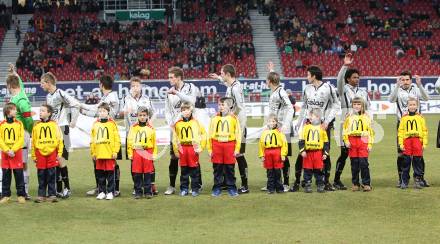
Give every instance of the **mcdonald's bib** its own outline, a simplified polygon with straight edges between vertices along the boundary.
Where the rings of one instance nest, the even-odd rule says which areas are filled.
[[[116,123],[112,120],[110,118],[107,122],[103,122],[97,121],[93,124],[91,135],[91,145],[90,147],[92,156],[96,156],[97,159],[111,159],[113,155],[117,155],[117,154],[120,149],[121,144],[119,134]]]
[[[192,119],[188,121],[180,120],[175,124],[174,129],[174,136],[177,138],[173,138],[175,142],[177,142],[181,144],[192,144],[190,145],[196,144],[202,146],[202,150],[205,146],[206,142],[206,135],[204,127],[196,120]]]
[[[13,123],[9,123],[5,120],[0,123],[0,147],[1,151],[6,152],[10,150],[14,151],[14,152],[19,150],[20,149],[24,146],[24,127],[22,123],[18,120],[14,119]]]
[[[38,150],[44,157],[52,153],[56,150],[58,151],[58,155],[61,156],[63,149],[63,138],[59,127],[55,121],[51,121],[43,122],[42,121],[36,123],[33,128],[32,133],[32,158],[36,160],[35,150]]]
[[[223,142],[236,141],[241,139],[241,135],[240,126],[238,120],[235,116],[230,115],[222,117],[222,116],[217,115],[211,119],[210,130],[210,138],[216,140],[220,142]],[[238,142],[236,143],[242,143],[240,142],[242,141]]]
[[[285,135],[282,133],[277,129],[266,129],[268,130],[264,130],[260,137],[259,146],[259,157],[263,157],[264,155],[264,149],[273,148],[281,148],[281,156],[286,156],[287,154],[287,141]]]
[[[325,142],[328,142],[328,138],[325,130],[321,128],[321,125],[317,125],[307,124],[304,127],[299,139],[304,140],[305,150],[322,150]]]
[[[130,129],[127,141],[127,150],[128,156],[130,159],[133,155],[133,149],[153,149],[153,155],[154,157],[157,153],[156,138],[156,134],[155,129],[147,125],[143,126],[138,125],[140,124],[134,124]]]
[[[369,136],[369,132],[371,128],[371,121],[370,117],[364,114],[360,115],[351,115],[347,117],[344,123],[344,136]]]
[[[410,137],[419,137],[422,142],[424,146],[426,146],[428,142],[428,134],[426,125],[424,117],[418,114],[414,115],[406,115],[402,117],[400,121],[398,133],[399,143],[401,145],[403,145],[403,140]]]

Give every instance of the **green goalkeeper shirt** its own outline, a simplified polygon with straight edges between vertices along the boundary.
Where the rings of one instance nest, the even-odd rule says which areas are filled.
[[[11,96],[10,102],[15,104],[17,108],[17,114],[16,118],[23,123],[25,130],[31,134],[32,132],[33,124],[34,122],[32,118],[31,109],[31,105],[29,100],[25,92],[24,86],[22,81],[20,77],[19,76],[20,88],[20,92],[16,95],[12,97]]]

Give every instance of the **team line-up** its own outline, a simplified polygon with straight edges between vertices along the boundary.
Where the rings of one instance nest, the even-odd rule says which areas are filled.
[[[44,201],[55,202],[60,198],[68,198],[71,194],[67,164],[70,146],[69,128],[74,127],[79,114],[97,118],[91,129],[90,153],[93,161],[96,187],[87,193],[97,198],[111,200],[120,195],[119,186],[120,172],[117,160],[122,159],[121,141],[114,118],[123,114],[127,134],[125,153],[127,159],[131,160],[131,170],[135,199],[157,195],[154,162],[157,158],[156,132],[152,125],[154,110],[149,97],[141,94],[142,87],[141,80],[134,76],[130,81],[130,94],[125,97],[121,106],[116,92],[112,91],[113,77],[104,74],[98,82],[103,96],[97,104],[89,105],[82,103],[56,87],[56,77],[50,72],[42,75],[40,85],[47,93],[46,103],[40,107],[40,120],[34,123],[31,114],[31,105],[24,91],[23,82],[11,64],[6,84],[12,99],[3,107],[4,119],[0,124],[0,146],[2,162],[2,190],[0,203],[10,202],[12,174],[14,175],[18,202],[23,203],[30,199],[29,190],[28,151],[37,168],[38,180],[38,195],[34,201],[39,204]],[[291,126],[294,115],[294,108],[271,62],[268,66],[269,71],[266,82],[271,91],[269,99],[269,115],[266,120],[266,126],[260,137],[258,145],[258,156],[267,172],[267,185],[261,188],[270,194],[299,191],[301,186],[307,194],[312,192],[312,178],[315,177],[318,192],[348,189],[340,180],[347,157],[351,162],[352,182],[351,191],[372,191],[368,159],[374,140],[368,93],[359,87],[359,71],[350,67],[353,61],[352,55],[347,55],[337,78],[337,87],[322,81],[323,73],[318,66],[307,67],[307,79],[309,83],[303,91],[303,102],[296,129]],[[168,72],[171,87],[166,98],[165,113],[166,121],[170,128],[171,138],[169,173],[169,186],[163,194],[168,195],[175,194],[179,165],[181,169],[180,182],[180,196],[198,196],[203,186],[198,154],[207,149],[213,168],[214,181],[211,196],[219,197],[224,189],[232,197],[248,193],[248,168],[245,156],[246,124],[245,101],[241,84],[237,79],[234,65],[226,64],[221,69],[221,74],[210,74],[210,78],[217,79],[227,87],[226,95],[218,100],[218,113],[211,118],[208,132],[193,113],[199,90],[194,84],[184,82],[183,69],[172,66]],[[405,190],[409,185],[411,164],[413,169],[414,186],[419,189],[430,186],[424,178],[425,168],[423,152],[428,143],[428,135],[425,119],[419,114],[420,101],[429,99],[419,76],[415,76],[416,84],[412,83],[412,74],[406,70],[399,75],[396,87],[390,96],[390,101],[397,103],[397,151],[398,187]],[[342,108],[341,151],[337,162],[333,185],[330,182],[330,135],[336,116]],[[298,133],[299,154],[295,164],[295,182],[290,186],[290,165],[289,158],[292,154],[291,138],[294,131]],[[235,167],[237,163],[241,180],[241,188],[236,188]],[[440,82],[436,82],[436,88],[440,93]]]

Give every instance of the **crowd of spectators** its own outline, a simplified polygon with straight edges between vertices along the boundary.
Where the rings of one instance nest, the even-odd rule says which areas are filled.
[[[5,30],[10,29],[12,18],[12,14],[11,9],[7,8],[6,4],[4,2],[0,2],[0,28],[7,29]]]
[[[281,51],[287,54],[291,54],[294,52],[298,52],[302,54],[307,53],[339,52],[342,56],[345,49],[343,46],[347,44],[343,37],[333,36],[328,33],[323,23],[323,22],[333,20],[336,15],[336,11],[332,9],[327,5],[321,3],[316,6],[318,17],[312,21],[307,22],[300,18],[297,12],[298,10],[292,5],[287,6],[281,5],[274,5],[270,6],[269,11],[270,28],[273,30]]]
[[[274,32],[280,53],[294,57],[296,68],[303,68],[308,53],[317,54],[317,53],[336,54],[342,57],[348,52],[355,53],[362,49],[368,48],[373,40],[383,40],[392,43],[396,57],[413,57],[418,58],[426,56],[432,60],[440,61],[440,47],[433,42],[426,46],[426,41],[431,40],[437,30],[440,30],[440,1],[436,0],[430,2],[437,15],[433,16],[432,11],[424,7],[413,9],[407,6],[420,5],[411,1],[369,1],[366,8],[362,4],[350,6],[348,2],[343,3],[336,1],[315,0],[300,2],[278,1],[258,1],[260,11],[269,15],[270,27]],[[302,11],[309,11],[314,13],[314,18],[305,20],[301,17],[305,15]],[[367,36],[359,35],[359,32],[367,33]]]
[[[0,2],[0,48],[2,44],[5,34],[8,29],[10,29],[12,20],[12,13],[10,8],[7,8],[7,7],[4,2]]]
[[[60,7],[65,7],[70,11],[68,12],[77,13],[83,13],[87,12],[92,13],[101,11],[100,10],[99,1],[97,0],[82,1],[72,0],[59,1],[57,0],[40,0],[38,1],[34,1],[33,7],[35,11],[40,12],[42,12],[50,14],[52,10]]]
[[[230,9],[234,10],[233,14],[225,16],[218,14],[210,17],[210,21],[204,22],[202,28],[191,30],[179,28],[183,26],[191,26],[186,23],[170,26],[160,21],[142,21],[123,24],[114,19],[107,22],[97,19],[95,5],[53,6],[39,6],[34,16],[29,22],[29,28],[16,64],[18,68],[30,70],[36,79],[45,71],[62,68],[67,64],[73,64],[81,73],[92,72],[96,75],[105,70],[113,70],[117,67],[123,67],[124,71],[114,72],[115,76],[123,78],[142,74],[142,70],[148,70],[146,78],[153,70],[144,63],[151,61],[157,62],[161,61],[187,69],[200,70],[209,69],[209,72],[215,72],[219,65],[225,61],[223,57],[233,57],[236,61],[255,53],[251,36],[252,30],[245,0],[227,2]],[[55,10],[67,12],[67,17],[64,13],[58,18],[54,18],[47,13]],[[220,10],[227,3],[213,1]],[[197,1],[182,1],[194,7]],[[186,17],[187,22],[195,20]],[[188,14],[193,16],[191,8]],[[68,18],[74,14],[76,18]]]

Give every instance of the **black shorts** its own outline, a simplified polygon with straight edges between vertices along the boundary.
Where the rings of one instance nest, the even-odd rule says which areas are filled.
[[[65,146],[66,145],[63,145],[63,148],[62,157],[66,160],[70,159],[69,158],[69,153]]]
[[[244,154],[246,150],[246,144],[247,132],[247,128],[244,128],[244,133],[242,137],[242,141],[245,141],[243,142],[242,142],[240,146],[240,150],[239,152],[240,154]]]
[[[170,144],[170,156],[175,157],[175,155],[173,147],[173,143],[171,141]]]
[[[128,135],[125,140],[125,150],[126,160],[130,159],[129,158],[128,153],[128,142],[127,144],[128,140]]]
[[[62,157],[66,160],[68,160],[69,156],[69,153],[65,145],[64,140],[63,138],[63,148]],[[60,126],[64,129],[63,131],[63,135],[64,133],[63,137],[64,139],[64,134],[68,139],[70,139],[69,134],[70,134],[70,130],[69,126]]]
[[[286,156],[292,156],[292,146],[291,142],[289,142],[287,143],[288,151]]]
[[[436,144],[437,148],[440,148],[440,120],[438,124],[437,139],[437,146]]]
[[[403,153],[403,152],[400,148],[398,136],[397,134],[396,136],[396,142],[397,148],[397,152],[399,155]],[[398,130],[400,124],[400,120],[398,120],[397,122],[396,131],[398,135]]]
[[[331,130],[334,129],[334,124],[335,120],[332,120],[328,125],[327,129],[326,131],[329,142],[329,149],[330,151],[331,141]]]
[[[117,154],[117,156],[116,160],[122,160],[123,159],[122,154],[122,146],[121,146]]]

